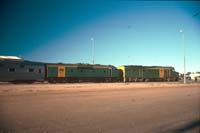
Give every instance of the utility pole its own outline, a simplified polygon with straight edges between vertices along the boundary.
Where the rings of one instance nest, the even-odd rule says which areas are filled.
[[[94,44],[95,46],[94,42],[94,38],[93,37],[91,38],[92,44],[92,63],[94,66]]]
[[[186,65],[185,52],[185,38],[183,30],[180,30],[180,33],[182,33],[182,37],[183,49],[183,57],[184,71],[184,84],[186,84]]]

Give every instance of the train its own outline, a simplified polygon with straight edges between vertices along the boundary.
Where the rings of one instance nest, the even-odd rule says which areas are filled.
[[[18,83],[25,82],[29,83],[38,82],[61,83],[87,82],[133,82],[146,81],[144,82],[151,81],[177,81],[179,74],[174,69],[174,67],[164,66],[149,66],[127,65],[123,65],[116,67],[113,65],[88,64],[79,63],[75,64],[57,63],[49,63],[30,61],[15,57],[4,57],[0,56],[0,82],[7,82]]]

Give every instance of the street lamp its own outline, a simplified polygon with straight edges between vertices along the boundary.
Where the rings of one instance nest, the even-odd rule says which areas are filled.
[[[94,38],[93,37],[91,38],[92,44],[92,63],[94,66]]]
[[[186,73],[185,75],[186,71],[186,67],[185,63],[186,65],[185,61],[186,63],[185,58],[185,40],[183,39],[185,39],[183,30],[182,29],[178,32],[182,33],[182,37],[183,49],[183,54],[184,68],[184,85],[186,82]]]

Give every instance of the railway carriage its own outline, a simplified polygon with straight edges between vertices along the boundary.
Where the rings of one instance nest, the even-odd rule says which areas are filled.
[[[7,57],[9,58],[0,58],[0,82],[12,82],[16,83],[23,82],[31,83],[37,81],[44,81],[45,77],[45,64],[43,63],[38,62],[26,61],[22,59],[18,58],[11,58]]]

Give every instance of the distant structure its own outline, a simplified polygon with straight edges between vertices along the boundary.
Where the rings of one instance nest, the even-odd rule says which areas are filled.
[[[21,58],[16,56],[0,56],[0,60],[16,60],[20,61],[24,59]]]
[[[194,72],[190,74],[189,73],[189,78],[192,80],[196,80],[194,81],[200,80],[200,72]]]

